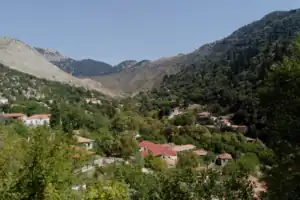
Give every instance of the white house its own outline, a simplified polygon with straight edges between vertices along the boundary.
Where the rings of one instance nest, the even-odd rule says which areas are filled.
[[[0,105],[8,104],[8,99],[3,97],[0,97]]]
[[[24,124],[28,126],[33,126],[48,125],[50,124],[50,120],[51,114],[36,114],[38,115],[33,115],[24,119]]]
[[[88,138],[82,137],[78,135],[74,135],[74,136],[77,141],[77,143],[78,145],[83,147],[88,150],[93,148],[94,140]]]

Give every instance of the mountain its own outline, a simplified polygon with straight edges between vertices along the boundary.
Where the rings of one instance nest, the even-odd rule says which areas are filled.
[[[273,12],[267,15],[260,20],[254,22],[240,28],[227,37],[223,39],[204,45],[192,52],[187,54],[181,54],[171,57],[164,57],[157,60],[151,61],[144,64],[140,67],[114,73],[99,77],[94,77],[94,79],[100,82],[104,86],[119,93],[130,93],[147,90],[156,87],[160,86],[165,76],[175,74],[183,70],[178,76],[182,78],[187,77],[184,69],[191,68],[192,64],[201,65],[201,69],[207,67],[211,69],[215,66],[225,64],[221,61],[227,62],[233,59],[231,56],[235,55],[237,59],[241,59],[244,54],[249,54],[252,56],[259,54],[261,51],[260,47],[265,47],[265,43],[271,43],[275,41],[282,41],[288,39],[298,33],[299,33],[299,10],[292,10],[290,11],[285,11]],[[238,54],[239,50],[243,52],[242,55]],[[217,64],[212,65],[212,63],[220,62]]]
[[[144,60],[137,63],[126,70],[122,70],[118,72],[102,76],[97,77],[93,77],[93,79],[98,81],[104,86],[116,92],[121,93],[133,93],[139,91],[144,91],[159,86],[162,81],[164,76],[168,74],[175,74],[184,68],[184,64],[188,57],[197,54],[198,58],[204,58],[210,52],[208,48],[201,48],[196,52],[191,53],[193,54],[180,54],[176,56],[168,57],[163,57],[153,61],[148,60]]]
[[[127,60],[123,61],[115,66],[114,67],[118,70],[116,71],[120,71],[125,69],[129,69],[130,68],[138,63],[136,60]]]
[[[70,73],[74,76],[81,77],[100,76],[100,75],[112,73],[116,71],[116,68],[114,68],[111,65],[104,62],[94,60],[90,59],[77,60],[64,56],[56,50],[46,49],[35,47],[36,50],[41,54],[50,62],[66,72]]]
[[[90,89],[97,90],[109,95],[114,95],[113,93],[101,86],[101,84],[91,80],[92,79],[79,79],[72,76],[63,71],[56,66],[52,64],[33,48],[21,41],[12,38],[4,37],[0,39],[0,63],[12,69],[35,76],[41,78],[49,80],[56,81]]]
[[[235,124],[244,124],[250,127],[249,132],[251,137],[259,137],[265,140],[266,135],[261,135],[260,131],[265,127],[266,123],[265,108],[260,106],[259,97],[264,89],[262,86],[266,80],[266,76],[276,70],[276,66],[286,58],[295,55],[294,48],[294,41],[300,33],[300,8],[299,10],[272,12],[259,20],[240,28],[227,37],[214,43],[210,48],[210,52],[203,61],[197,55],[192,55],[188,61],[184,70],[176,74],[164,77],[161,85],[155,90],[148,93],[148,97],[142,99],[151,99],[155,101],[154,105],[162,105],[165,107],[175,107],[181,105],[197,104],[208,105],[212,112],[223,114],[226,113],[236,113],[232,119]],[[281,79],[278,79],[277,88],[281,87]],[[141,105],[150,105],[142,101]],[[284,79],[285,75],[281,77]]]

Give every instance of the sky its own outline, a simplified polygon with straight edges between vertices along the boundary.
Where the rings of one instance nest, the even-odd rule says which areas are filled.
[[[173,56],[178,54],[191,52],[205,43],[212,42],[227,36],[240,27],[261,18],[266,14],[273,11],[300,8],[300,0],[178,0],[62,0],[0,0],[1,5],[0,20],[0,36],[13,37],[23,41],[32,46],[56,49],[66,56],[76,59],[90,58],[106,62],[113,65],[125,60],[133,59],[138,60],[148,59],[152,60],[164,56]]]

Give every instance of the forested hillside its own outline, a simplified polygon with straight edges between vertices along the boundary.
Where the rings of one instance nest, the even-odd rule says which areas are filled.
[[[251,125],[251,129],[254,134],[258,133],[256,129],[261,129],[265,124],[264,117],[259,108],[256,89],[264,78],[269,69],[274,63],[282,61],[284,55],[292,55],[292,49],[291,42],[300,30],[300,14],[299,9],[287,12],[275,12],[267,15],[262,19],[251,24],[244,26],[225,39],[217,42],[212,48],[212,53],[203,61],[198,62],[196,57],[192,63],[177,75],[165,76],[164,81],[160,89],[152,91],[154,98],[170,102],[170,105],[175,106],[181,103],[189,104],[196,103],[209,104],[213,112],[226,113],[233,112],[237,114],[234,119],[236,123]]]

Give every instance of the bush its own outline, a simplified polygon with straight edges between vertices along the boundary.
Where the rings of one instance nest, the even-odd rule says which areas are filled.
[[[179,154],[179,160],[177,164],[177,167],[182,168],[194,168],[198,166],[199,164],[199,159],[197,155],[192,152],[183,152]]]

